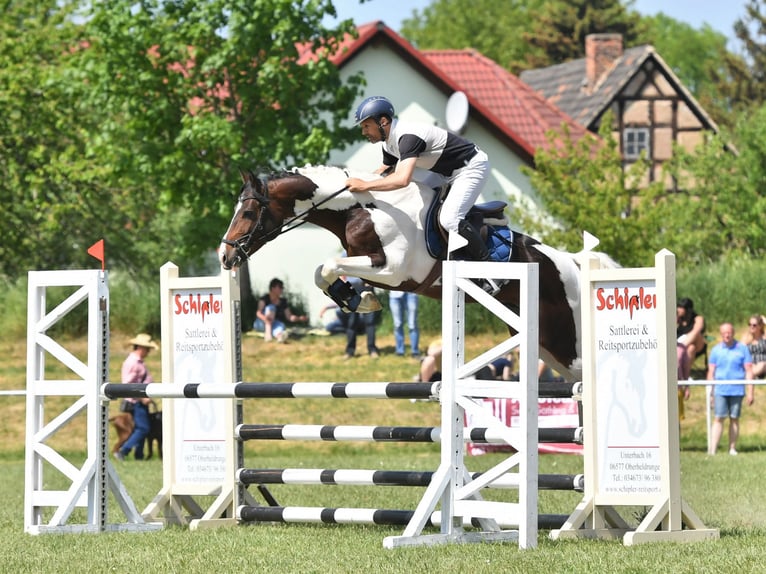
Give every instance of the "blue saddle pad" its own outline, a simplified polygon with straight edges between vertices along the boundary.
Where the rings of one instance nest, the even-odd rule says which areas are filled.
[[[435,194],[434,199],[428,209],[425,222],[425,234],[426,246],[430,256],[436,259],[442,259],[446,252],[447,246],[440,233],[438,221],[438,211],[440,204],[438,194]],[[492,261],[501,262],[509,262],[512,254],[512,232],[507,226],[491,225],[486,228],[488,229],[486,244]]]

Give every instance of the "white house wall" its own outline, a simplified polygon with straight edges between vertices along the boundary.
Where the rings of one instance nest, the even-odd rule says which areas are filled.
[[[326,230],[306,225],[274,240],[251,258],[251,279],[256,296],[265,293],[270,279],[277,276],[285,281],[288,292],[300,294],[308,305],[312,324],[320,324],[319,311],[330,300],[314,286],[314,269],[326,259],[340,253],[341,248],[337,239]],[[449,94],[444,94],[415,70],[386,47],[369,46],[342,68],[343,79],[360,71],[364,72],[367,82],[363,97],[370,95],[384,95],[393,101],[399,117],[414,121],[429,122],[446,127],[445,110]],[[534,195],[528,177],[521,172],[522,160],[474,119],[470,117],[463,135],[474,142],[489,155],[492,172],[479,201],[504,200]],[[342,150],[333,150],[328,164],[344,166],[357,170],[373,171],[381,165],[382,155],[380,144],[371,144],[361,140],[361,134],[358,144]],[[352,120],[354,109],[349,109],[349,124]],[[328,312],[325,322],[332,317]]]

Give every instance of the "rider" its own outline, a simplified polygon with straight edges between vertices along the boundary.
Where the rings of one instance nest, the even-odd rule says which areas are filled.
[[[394,106],[386,97],[374,96],[365,99],[358,107],[355,114],[355,123],[361,127],[362,133],[371,143],[383,142],[383,164],[375,173],[382,174],[391,168],[396,168],[393,172],[378,180],[366,181],[356,178],[349,178],[345,183],[350,192],[377,191],[390,191],[405,187],[412,181],[415,168],[421,168],[444,176],[452,186],[445,199],[439,215],[439,224],[449,232],[456,232],[468,242],[465,249],[469,259],[481,261],[490,260],[489,252],[477,228],[464,218],[477,199],[489,174],[488,156],[473,143],[434,125],[396,120]]]

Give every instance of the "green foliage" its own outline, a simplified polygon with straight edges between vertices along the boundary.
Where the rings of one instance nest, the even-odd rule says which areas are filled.
[[[606,129],[613,124],[608,117],[602,121],[602,144],[588,137],[574,144],[566,133],[549,135],[552,146],[536,154],[536,170],[526,170],[553,224],[520,214],[521,225],[541,235],[545,241],[575,251],[582,247],[582,231],[588,231],[601,240],[600,248],[624,266],[644,266],[652,264],[654,253],[665,247],[675,253],[680,267],[690,267],[715,261],[731,253],[744,253],[757,258],[766,252],[766,234],[763,230],[762,215],[766,206],[762,191],[766,182],[766,133],[764,108],[743,118],[736,131],[736,145],[741,152],[736,155],[723,137],[713,136],[691,154],[678,147],[674,152],[674,159],[666,165],[665,182],[674,179],[678,191],[666,191],[663,181],[647,184],[641,179],[647,167],[641,161],[624,171],[617,144]]]
[[[321,24],[322,17],[333,9],[328,2],[308,2],[301,6],[285,0],[262,0],[255,4],[243,0],[172,2],[150,1],[137,5],[129,0],[116,0],[93,4],[86,28],[91,45],[77,53],[74,64],[87,88],[82,97],[83,106],[101,112],[100,137],[93,147],[114,166],[113,181],[130,181],[137,205],[161,213],[161,228],[176,223],[181,241],[157,241],[153,259],[184,261],[215,246],[230,216],[230,208],[237,183],[236,168],[283,167],[293,162],[319,162],[326,159],[330,149],[350,142],[354,132],[341,126],[356,95],[356,81],[342,86],[337,68],[325,58],[337,49],[336,39],[350,27],[348,21],[337,29],[325,29]],[[137,212],[134,229],[174,237],[173,229],[156,229],[151,218]],[[323,56],[317,60],[301,59],[306,49]]]
[[[542,1],[538,0],[496,2],[491,0],[468,1],[464,0],[436,0],[423,10],[422,14],[415,11],[413,17],[403,22],[401,34],[421,49],[451,49],[474,48],[514,73],[527,69],[548,66],[584,56],[584,39],[587,34],[607,32],[622,33],[628,43],[633,42],[642,29],[640,16],[627,10],[619,0]]]
[[[717,262],[703,266],[687,266],[679,269],[677,276],[677,293],[679,297],[691,297],[694,301],[696,310],[706,318],[707,334],[717,336],[718,326],[724,322],[731,322],[735,327],[735,333],[741,333],[750,316],[757,313],[766,314],[766,272],[761,259],[749,259],[737,254],[732,254]]]
[[[513,63],[523,60],[526,53],[532,48],[524,39],[521,32],[531,27],[536,14],[546,2],[539,0],[515,0],[500,2],[493,0],[476,0],[468,3],[463,0],[435,0],[420,13],[416,9],[411,17],[403,21],[400,33],[420,49],[454,49],[473,48],[503,66],[513,70]]]
[[[736,109],[747,108],[762,105],[766,99],[766,11],[762,0],[750,0],[746,5],[746,16],[736,21],[734,27],[735,34],[744,49],[744,54],[729,55],[726,60],[727,75],[720,79],[727,80],[723,86],[729,99],[731,106]]]
[[[315,0],[298,3],[286,0],[234,0],[177,2],[114,0],[85,4],[72,2],[13,2],[0,15],[0,103],[5,111],[0,118],[0,182],[4,198],[0,213],[7,223],[0,232],[0,272],[13,276],[29,268],[45,269],[79,267],[92,264],[85,249],[100,238],[105,238],[110,266],[128,270],[135,276],[149,277],[166,260],[198,265],[201,254],[215,247],[228,220],[238,181],[237,168],[273,168],[328,159],[329,151],[350,143],[358,134],[343,125],[357,95],[360,78],[342,84],[338,69],[327,60],[338,48],[337,39],[353,27],[349,20],[330,30],[322,25],[323,16],[336,13],[329,0]],[[77,8],[82,10],[78,19],[69,16]]]
[[[620,33],[626,46],[633,45],[644,29],[641,17],[636,13],[629,11],[621,0],[557,0],[543,3],[542,10],[534,16],[531,30],[522,32],[522,38],[533,47],[525,56],[525,61],[519,63],[520,68],[527,69],[545,67],[584,57],[586,36],[595,33]]]
[[[686,23],[676,20],[662,13],[644,17],[645,30],[638,42],[653,45],[660,57],[668,64],[684,86],[693,94],[703,108],[719,123],[728,124],[732,119],[727,100],[722,96],[720,79],[725,72],[725,61],[729,55],[726,36],[705,24],[699,30]]]
[[[144,332],[152,334],[155,338],[159,338],[161,334],[160,309],[161,304],[159,283],[156,279],[149,282],[138,282],[124,274],[114,273],[109,276],[110,284],[110,329],[114,332],[133,334]]]
[[[27,308],[28,303],[27,282],[27,276],[23,275],[18,278],[13,280],[0,276],[0,289],[2,289],[3,295],[0,299],[0,332],[9,339],[26,340],[26,334]]]
[[[588,231],[601,240],[599,248],[624,266],[640,266],[651,265],[655,251],[654,244],[644,231],[645,220],[631,199],[653,193],[654,187],[644,190],[637,188],[638,177],[631,174],[642,169],[640,163],[625,174],[616,141],[607,134],[604,127],[603,143],[593,137],[587,136],[574,143],[565,125],[562,132],[548,134],[551,145],[549,150],[539,150],[536,155],[536,170],[524,168],[538,193],[549,220],[527,214],[524,208],[516,210],[521,226],[551,244],[575,252],[582,249],[582,231]],[[610,118],[605,118],[601,125],[611,126]]]
[[[0,220],[0,273],[15,277],[31,268],[67,268],[82,264],[88,257],[84,250],[94,242],[94,214],[84,197],[89,191],[81,186],[83,171],[99,169],[96,165],[88,166],[80,120],[73,112],[75,102],[66,87],[66,79],[61,70],[61,63],[68,50],[79,42],[79,32],[69,19],[71,10],[63,3],[45,0],[38,2],[6,2],[0,14],[0,172]],[[79,251],[80,257],[72,255]]]
[[[766,252],[766,235],[763,224],[763,215],[766,204],[763,192],[766,181],[766,129],[763,123],[766,118],[766,106],[743,115],[732,135],[716,136],[690,154],[680,149],[675,150],[672,168],[681,189],[694,189],[683,203],[684,217],[676,229],[685,229],[684,238],[679,238],[689,250],[702,245],[710,261],[730,252],[740,252],[757,258]],[[727,142],[734,142],[734,148]]]

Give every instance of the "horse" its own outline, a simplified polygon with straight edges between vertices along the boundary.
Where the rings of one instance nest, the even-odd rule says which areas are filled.
[[[358,177],[369,181],[382,176],[366,173],[353,173],[341,168],[325,166],[307,166],[284,172],[259,175],[242,171],[242,185],[233,217],[220,245],[219,260],[224,269],[236,268],[268,242],[298,225],[309,222],[325,229],[337,236],[346,252],[345,256],[328,258],[315,272],[315,284],[346,311],[370,312],[380,309],[380,304],[372,291],[359,295],[339,277],[343,275],[359,277],[376,287],[414,292],[437,299],[441,297],[440,271],[442,262],[447,256],[446,245],[436,254],[427,239],[427,232],[434,219],[432,206],[438,203],[439,190],[417,182],[395,191],[351,193],[345,189],[347,177]],[[580,311],[579,270],[575,255],[554,249],[522,233],[509,232],[508,260],[515,262],[535,262],[539,264],[539,339],[542,358],[568,379],[580,380]],[[519,282],[508,282],[494,296],[509,308],[519,308]],[[501,215],[504,202],[490,202],[496,204],[484,210],[497,217],[499,203]],[[478,217],[482,214],[482,206],[477,206]]]

